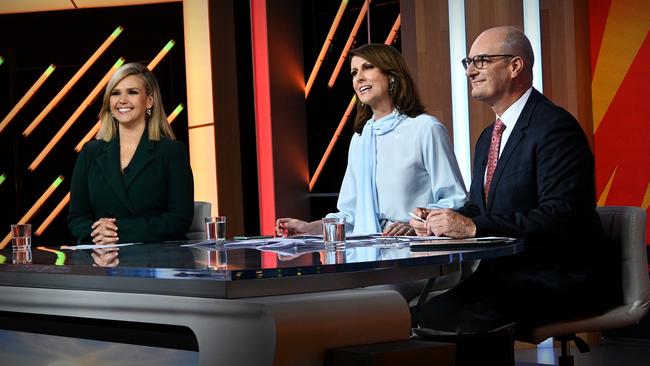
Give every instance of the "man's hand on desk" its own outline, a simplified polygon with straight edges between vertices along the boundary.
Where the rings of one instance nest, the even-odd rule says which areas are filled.
[[[434,209],[429,211],[426,221],[427,235],[444,236],[455,238],[467,238],[474,237],[476,233],[476,227],[472,220],[450,209]]]

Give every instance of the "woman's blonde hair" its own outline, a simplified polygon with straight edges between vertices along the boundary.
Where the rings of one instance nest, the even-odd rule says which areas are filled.
[[[99,116],[101,123],[101,127],[96,138],[107,142],[112,140],[117,134],[118,130],[118,123],[113,117],[110,110],[110,97],[113,90],[120,81],[129,76],[134,75],[139,75],[144,81],[146,96],[152,96],[153,100],[152,112],[150,116],[145,115],[149,140],[158,141],[163,137],[175,140],[175,136],[168,122],[162,102],[160,89],[157,80],[150,70],[143,65],[138,63],[127,63],[122,66],[113,74],[106,87]]]

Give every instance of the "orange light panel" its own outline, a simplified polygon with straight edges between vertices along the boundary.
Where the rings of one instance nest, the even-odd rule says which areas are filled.
[[[60,202],[55,208],[48,216],[38,228],[35,232],[35,236],[40,236],[43,232],[51,223],[55,219],[65,206],[69,203],[70,199],[70,193],[67,194]]]
[[[329,88],[332,88],[336,80],[351,47],[355,39],[359,29],[368,10],[369,5],[372,0],[366,0],[359,14],[352,30],[335,68],[329,80],[328,85]]]
[[[37,80],[19,101],[12,109],[6,117],[0,123],[0,134],[10,122],[16,115],[32,97],[38,90],[55,69],[55,67],[52,63]]]
[[[64,176],[58,176],[55,180],[32,206],[28,211],[18,222],[18,224],[24,224],[28,222],[36,212],[40,209],[43,204],[51,195],[58,187],[63,180],[64,180]],[[11,233],[10,231],[0,243],[0,249],[4,249],[11,239]]]
[[[340,6],[323,45],[305,87],[305,98],[306,100],[312,87],[321,65],[324,60],[327,51],[332,41],[334,35],[337,29],[346,7],[348,3],[348,0],[343,0],[340,5]]]
[[[76,83],[104,52],[123,31],[122,27],[118,26],[112,33],[103,43],[66,84],[35,119],[25,130],[23,134],[26,138],[36,128],[49,113],[65,96]]]
[[[31,164],[28,168],[30,171],[34,171],[57,143],[58,143],[63,136],[85,110],[96,98],[105,86],[112,75],[125,61],[123,58],[119,58],[113,66],[105,75],[71,116],[48,144]]]

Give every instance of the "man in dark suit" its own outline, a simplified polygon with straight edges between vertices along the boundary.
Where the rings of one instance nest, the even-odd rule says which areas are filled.
[[[525,243],[525,252],[505,258],[482,261],[476,272],[461,284],[442,295],[435,297],[414,313],[414,320],[422,327],[445,333],[458,335],[457,360],[459,364],[490,364],[490,357],[499,364],[514,364],[513,347],[513,332],[554,321],[606,310],[619,296],[612,285],[617,261],[611,258],[609,244],[605,239],[595,208],[595,197],[593,156],[584,133],[573,116],[553,103],[532,87],[532,69],[534,58],[530,42],[522,32],[512,27],[498,27],[484,31],[473,44],[468,58],[462,60],[472,87],[471,96],[490,105],[496,115],[496,122],[483,131],[476,145],[469,202],[459,210],[416,211],[426,222],[410,221],[419,234],[462,238],[493,235],[521,238]],[[478,339],[477,334],[495,336]]]

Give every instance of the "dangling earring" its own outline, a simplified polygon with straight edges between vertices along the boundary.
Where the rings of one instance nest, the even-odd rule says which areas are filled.
[[[152,108],[147,108],[146,111],[146,116],[149,118],[151,118],[152,114]]]
[[[395,81],[393,77],[392,76],[389,82],[389,94],[393,96],[395,84]]]

